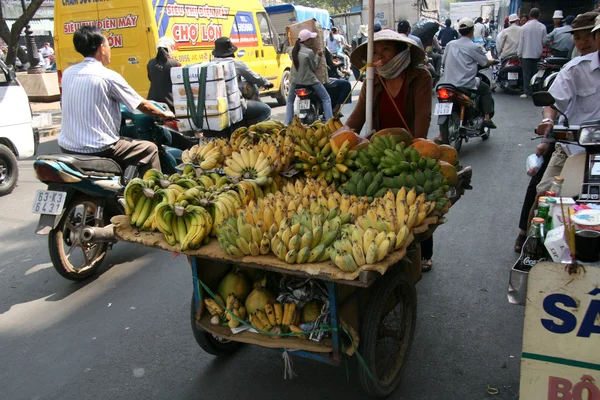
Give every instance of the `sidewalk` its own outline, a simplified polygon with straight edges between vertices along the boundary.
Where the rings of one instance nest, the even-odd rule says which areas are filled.
[[[46,137],[50,137],[58,135],[62,120],[62,111],[60,106],[60,102],[46,103],[39,103],[31,102],[30,104],[34,119],[33,125],[39,129],[41,139]]]

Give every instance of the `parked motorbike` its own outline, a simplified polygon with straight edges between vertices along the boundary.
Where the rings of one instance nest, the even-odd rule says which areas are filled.
[[[52,264],[59,274],[69,280],[79,281],[89,278],[95,274],[114,240],[113,229],[108,223],[113,216],[124,213],[123,203],[123,192],[125,184],[138,175],[136,167],[128,167],[125,171],[112,159],[94,156],[62,154],[40,156],[34,163],[34,169],[37,179],[48,185],[47,190],[37,190],[31,211],[41,215],[36,230],[36,234],[48,234],[48,247]],[[182,150],[190,147],[197,142],[182,135],[178,132],[165,127],[152,117],[121,107],[123,121],[121,129],[121,136],[150,140],[158,146],[161,169],[166,173],[174,173],[176,165],[180,163]],[[166,105],[154,103],[166,110]],[[176,145],[180,148],[170,147]]]
[[[537,64],[538,71],[531,79],[530,83],[534,92],[545,91],[549,88],[549,83],[550,85],[553,80],[546,82],[547,78],[553,74],[557,74],[560,69],[567,63],[571,60],[565,57],[558,57],[552,56],[544,59]]]
[[[585,158],[583,162],[583,154],[569,157],[565,163],[561,176],[577,177],[577,179],[566,180],[561,193],[567,196],[578,196],[578,202],[600,204],[600,120],[585,121],[580,125],[570,125],[567,116],[555,107],[555,100],[549,92],[535,92],[532,97],[534,104],[539,107],[550,106],[564,117],[562,125],[555,125],[550,136],[563,143],[581,145],[585,150]]]
[[[515,55],[507,57],[503,57],[496,82],[498,87],[509,93],[519,94],[523,92],[523,73],[519,58]]]
[[[462,146],[463,139],[466,143],[470,138],[480,137],[484,140],[488,139],[490,135],[490,129],[484,126],[484,115],[481,104],[481,100],[476,91],[465,88],[457,87],[451,84],[443,83],[438,85],[436,89],[438,101],[435,108],[434,115],[437,115],[443,142],[452,146],[459,152]],[[490,79],[483,73],[485,69],[481,69],[476,76],[490,86]]]
[[[323,114],[324,114],[322,102],[320,98],[311,86],[297,85],[295,89],[298,113],[298,116],[303,124],[309,125],[320,119],[324,119]]]

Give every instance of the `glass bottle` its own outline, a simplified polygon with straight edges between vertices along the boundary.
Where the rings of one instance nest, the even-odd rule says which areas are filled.
[[[552,183],[550,188],[549,191],[556,193],[555,197],[560,197],[561,195],[562,186],[565,179],[559,176],[555,176]]]
[[[522,248],[520,263],[520,269],[527,272],[539,262],[542,262],[548,260],[547,252],[544,243],[544,238],[545,234],[544,229],[544,218],[535,217],[532,221],[528,236]]]
[[[550,228],[550,206],[551,205],[546,202],[539,202],[538,205],[538,212],[537,217],[545,219],[544,220],[544,234],[546,234]]]

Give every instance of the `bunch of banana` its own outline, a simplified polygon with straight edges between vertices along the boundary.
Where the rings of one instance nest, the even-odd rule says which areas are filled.
[[[263,186],[270,183],[269,176],[273,169],[271,165],[272,159],[254,149],[242,149],[238,152],[233,152],[231,158],[226,159],[226,167],[224,167],[224,171],[228,176],[237,178],[254,180],[258,185]]]
[[[232,217],[228,218],[222,225],[217,228],[217,239],[222,249],[225,253],[235,257],[252,256],[265,255],[269,253],[270,247],[269,232],[263,232],[259,227],[250,225],[246,220],[243,214],[236,218]]]
[[[403,152],[405,145],[404,143],[398,143],[394,137],[386,136],[379,136],[374,138],[367,148],[361,150],[356,160],[357,167],[369,171],[378,171],[382,156],[384,158],[386,151],[392,151],[398,149]]]
[[[188,205],[184,207],[181,205],[172,205],[167,202],[162,202],[158,206],[154,216],[158,230],[163,234],[170,245],[174,246],[179,243],[181,251],[184,252],[189,249],[197,249],[203,244],[208,243],[210,233],[213,226],[213,219],[211,215],[205,208],[194,205]]]
[[[211,319],[214,325],[218,325],[221,321],[224,316],[225,311],[224,310],[225,302],[219,294],[215,294],[215,298],[213,299],[208,298],[204,299],[204,304],[207,310],[213,317],[218,317],[215,319]]]
[[[314,178],[320,181],[324,181],[328,184],[334,183],[341,183],[346,182],[350,173],[349,167],[354,166],[354,160],[358,155],[358,151],[351,151],[350,146],[350,141],[346,140],[339,149],[334,141],[329,139],[324,124],[319,127],[315,131],[313,127],[307,130],[307,138],[301,138],[295,148],[294,154],[296,158],[294,166],[298,170],[303,172],[305,176]],[[315,132],[308,137],[308,131]]]
[[[275,304],[267,303],[265,306],[265,311],[259,310],[254,314],[250,314],[249,318],[252,324],[257,330],[276,333],[280,333],[287,331],[299,333],[304,332],[297,326],[299,323],[301,314],[296,304],[291,302],[289,303],[273,303]],[[298,336],[303,337],[303,335]]]
[[[298,264],[316,262],[322,262],[328,259],[329,248],[339,234],[343,225],[349,223],[352,216],[349,213],[339,216],[337,209],[329,211],[327,215],[324,213],[312,214],[305,211],[301,213],[295,213],[292,218],[282,220],[276,233],[271,240],[271,250],[279,259],[290,264],[296,263]]]
[[[247,127],[241,127],[232,133],[229,141],[234,151],[238,151],[243,148],[257,144],[262,141],[268,142],[272,141],[274,137],[278,136],[281,130],[285,128],[285,126],[282,122],[273,120],[264,121],[246,128]]]
[[[334,244],[330,252],[330,259],[340,269],[347,272],[353,272],[365,264],[373,264],[381,261],[392,251],[397,248],[401,248],[408,235],[408,230],[406,230],[406,236],[402,237],[391,230],[384,229],[380,231],[371,227],[364,230],[360,226],[354,225],[350,225],[345,228],[341,239],[337,240]],[[384,223],[382,229],[387,227]]]
[[[382,196],[390,189],[384,185],[384,175],[381,171],[376,173],[371,171],[360,170],[352,173],[352,174],[344,189],[345,193],[355,195],[361,197],[366,195],[369,201],[373,201],[374,198]]]
[[[338,130],[343,127],[343,124],[339,118],[339,117],[334,116],[326,122],[325,126],[326,128],[326,132],[330,135]]]
[[[196,144],[189,149],[184,150],[182,154],[182,161],[185,163],[191,163],[199,166],[201,170],[211,170],[220,166],[219,161],[221,158],[221,149],[217,146],[215,141],[211,141],[201,145]]]
[[[402,187],[398,192],[393,200],[390,194],[381,199],[377,199],[370,205],[370,209],[367,211],[367,215],[385,215],[389,219],[394,218],[395,227],[396,232],[405,225],[410,230],[416,226],[419,226],[427,216],[437,207],[436,202],[427,201],[425,193],[418,195],[416,189],[414,188],[407,192],[406,188]]]
[[[224,310],[225,319],[228,321],[228,326],[231,328],[236,328],[240,325],[240,321],[232,316],[233,315],[241,320],[245,320],[247,316],[247,311],[245,306],[237,299],[233,293],[228,295],[225,305],[227,311]]]

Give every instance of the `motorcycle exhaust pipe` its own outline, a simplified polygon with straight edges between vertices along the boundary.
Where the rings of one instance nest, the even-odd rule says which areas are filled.
[[[90,243],[107,243],[116,242],[117,240],[115,237],[114,229],[114,225],[111,224],[105,227],[88,227],[84,229],[82,233],[82,237],[83,241]]]

